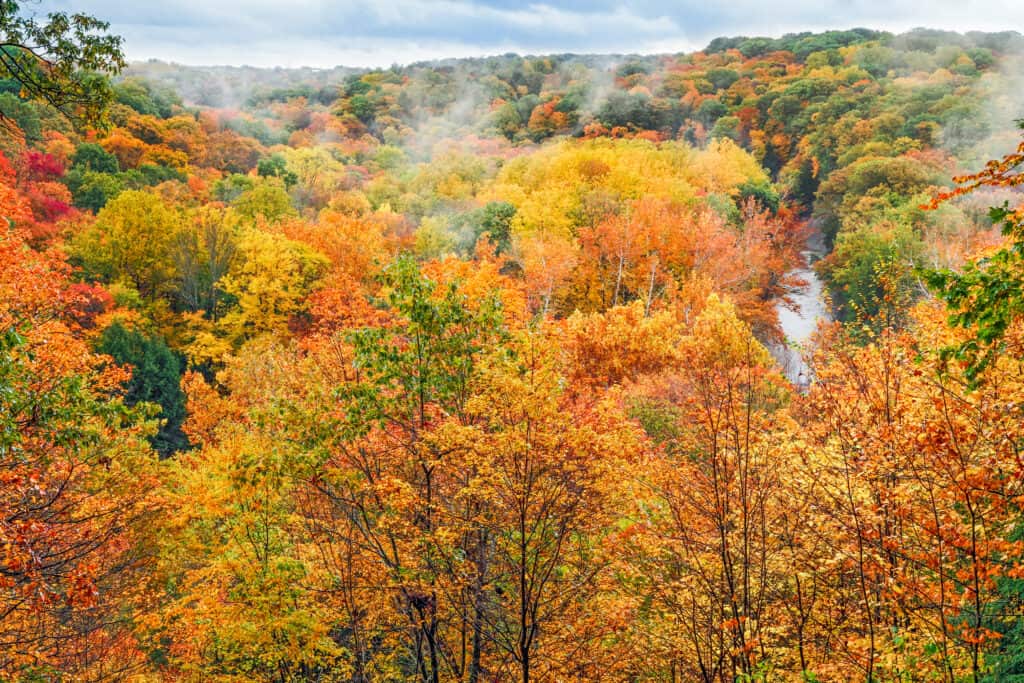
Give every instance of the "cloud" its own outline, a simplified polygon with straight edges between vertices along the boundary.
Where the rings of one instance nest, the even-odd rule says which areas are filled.
[[[603,0],[544,0],[524,3],[511,0],[337,0],[168,0],[128,4],[118,0],[41,0],[35,11],[82,11],[110,21],[113,30],[125,37],[126,52],[131,59],[157,58],[192,64],[247,64],[259,66],[378,66],[429,59],[515,52],[536,54],[557,52],[644,53],[697,49],[717,35],[778,35],[791,31],[862,26],[900,31],[921,25],[957,30],[999,30],[1024,26],[1024,4],[1016,0],[824,0],[735,0],[721,3],[704,0],[642,0],[626,3]]]

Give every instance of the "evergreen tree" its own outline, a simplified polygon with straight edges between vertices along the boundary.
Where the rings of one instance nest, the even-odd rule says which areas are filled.
[[[129,330],[120,323],[116,322],[104,331],[97,350],[112,357],[119,364],[132,366],[132,377],[126,385],[125,401],[129,406],[144,402],[160,405],[163,422],[158,432],[151,440],[153,446],[164,458],[189,446],[188,440],[180,428],[185,416],[185,397],[180,385],[182,370],[182,361],[159,336],[147,336],[135,330]]]

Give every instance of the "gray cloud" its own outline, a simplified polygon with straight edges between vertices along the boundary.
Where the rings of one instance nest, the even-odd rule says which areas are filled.
[[[328,0],[187,0],[139,1],[132,5],[119,0],[40,0],[34,11],[83,11],[110,21],[114,31],[124,36],[130,59],[157,58],[191,64],[247,64],[259,66],[379,66],[427,59],[520,52],[537,54],[554,52],[647,53],[698,49],[717,35],[777,35],[792,31],[862,26],[900,31],[922,25],[959,31],[1024,29],[1024,4],[1018,0],[736,0],[718,3],[707,0],[642,0],[626,3],[603,0],[552,0],[537,2],[506,0],[343,0],[332,2]]]

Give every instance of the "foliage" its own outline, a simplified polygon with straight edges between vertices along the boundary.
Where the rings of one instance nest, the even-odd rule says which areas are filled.
[[[136,289],[144,296],[152,297],[165,292],[175,277],[174,265],[169,256],[181,224],[179,215],[153,193],[132,190],[123,192],[109,202],[99,213],[94,224],[77,236],[71,245],[71,252],[87,274],[106,283],[123,282]]]
[[[115,322],[103,331],[96,351],[111,356],[116,363],[129,366],[131,370],[131,378],[125,387],[124,400],[129,406],[141,403],[160,405],[162,425],[151,441],[154,448],[164,456],[187,447],[187,440],[180,429],[185,416],[185,398],[180,387],[182,371],[182,362],[159,337],[148,337],[136,330],[127,329],[119,322]]]
[[[42,22],[18,0],[5,0],[0,6],[0,30],[3,34],[3,43],[0,47],[0,67],[4,76],[18,82],[25,97],[47,103],[77,124],[89,125],[101,122],[106,107],[114,97],[103,73],[116,72],[125,66],[120,37],[108,34],[109,24],[83,13],[50,13]]]
[[[1024,222],[1020,208],[1012,209],[1005,204],[989,211],[993,223],[1000,225],[1006,244],[974,261],[969,261],[960,274],[949,270],[935,270],[924,274],[930,284],[954,311],[950,324],[974,330],[974,336],[946,354],[965,362],[968,376],[973,379],[1006,348],[1008,331],[1024,310],[1024,291],[1022,287],[1021,269],[1024,252]],[[957,178],[961,186],[952,193],[938,196],[937,202],[987,186],[1014,187],[1024,182],[1017,170],[1024,161],[1024,142],[1015,152],[989,164],[977,175]]]
[[[132,616],[145,608],[148,565],[146,530],[159,509],[159,498],[152,494],[159,481],[145,437],[152,434],[145,405],[129,409],[116,393],[124,377],[118,369],[105,368],[78,333],[73,311],[81,304],[67,278],[67,267],[58,259],[34,253],[15,232],[6,229],[0,233],[0,474],[0,510],[0,614],[0,671],[4,677],[21,680],[58,675],[98,678],[127,676],[143,667],[145,661],[132,635]]]
[[[40,74],[67,80],[68,112],[93,120],[104,102],[111,128],[75,128],[15,81],[0,79],[0,106],[11,120],[0,142],[0,659],[3,680],[418,681],[982,681],[1018,677],[1021,561],[1022,215],[1008,204],[986,216],[983,206],[1014,200],[1024,148],[944,187],[1010,139],[1003,119],[1024,44],[1015,34],[856,31],[718,39],[700,53],[629,57],[612,69],[603,56],[501,56],[359,70],[190,68],[147,61],[110,87],[76,68]],[[809,382],[793,387],[772,357],[783,348],[780,314],[801,298],[810,261],[829,289],[837,321],[821,324],[805,348]],[[83,18],[57,18],[49,36],[64,57],[117,61],[102,27]]]

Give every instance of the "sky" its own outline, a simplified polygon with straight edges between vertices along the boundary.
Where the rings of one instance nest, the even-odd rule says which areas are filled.
[[[110,22],[112,31],[124,37],[126,56],[131,60],[158,59],[192,65],[313,66],[373,67],[431,59],[502,54],[591,53],[659,53],[699,50],[717,35],[779,36],[787,32],[860,27],[902,31],[921,26],[952,30],[1024,30],[1024,0],[642,0],[627,3],[608,0],[550,0],[539,2],[503,0],[189,0],[35,0],[27,5],[31,12],[80,11]]]

